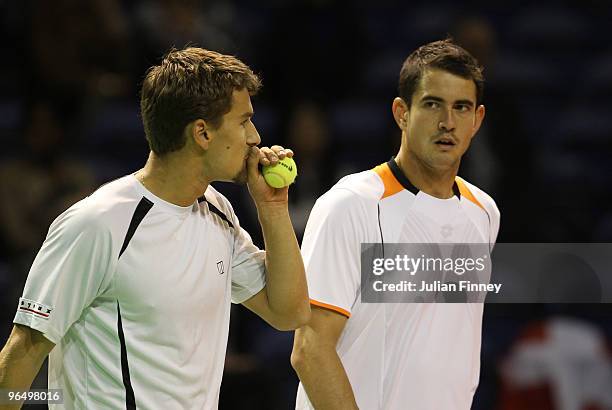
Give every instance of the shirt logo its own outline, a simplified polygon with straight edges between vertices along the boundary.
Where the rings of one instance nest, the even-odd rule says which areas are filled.
[[[220,261],[216,263],[217,269],[219,274],[224,274],[224,265],[223,261]]]
[[[441,235],[445,238],[447,238],[453,234],[453,229],[452,225],[448,224],[441,226]]]
[[[49,306],[30,300],[23,298],[19,298],[19,304],[18,311],[26,314],[41,318],[42,319],[48,320],[53,308]]]

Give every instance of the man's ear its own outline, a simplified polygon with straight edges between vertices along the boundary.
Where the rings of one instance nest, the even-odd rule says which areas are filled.
[[[409,114],[409,109],[406,103],[401,97],[397,97],[393,100],[392,107],[392,112],[395,120],[399,128],[403,130],[406,128]]]
[[[485,115],[485,107],[484,105],[480,105],[476,108],[475,113],[474,126],[473,128],[472,137],[477,133],[484,119]]]
[[[201,119],[197,119],[190,124],[187,128],[188,138],[192,138],[194,142],[204,150],[207,150],[212,139],[212,136],[210,132],[210,128],[205,121]]]

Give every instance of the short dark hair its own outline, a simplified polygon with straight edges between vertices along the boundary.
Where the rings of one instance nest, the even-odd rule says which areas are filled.
[[[475,58],[467,51],[453,42],[451,38],[446,39],[429,43],[420,47],[408,56],[403,65],[400,72],[398,90],[399,95],[406,103],[410,107],[412,97],[419,84],[425,69],[431,68],[443,70],[466,79],[472,79],[476,86],[476,105],[479,105],[482,101],[484,89],[484,82],[483,69]]]
[[[250,95],[255,95],[261,86],[261,80],[250,68],[237,58],[212,51],[194,47],[190,47],[182,50],[173,49],[165,55],[161,63],[149,69],[142,84],[140,106],[145,135],[151,150],[160,156],[180,149],[186,144],[184,129],[189,123],[197,119],[202,119],[208,122],[213,129],[221,126],[223,115],[231,110],[233,91],[247,89]]]

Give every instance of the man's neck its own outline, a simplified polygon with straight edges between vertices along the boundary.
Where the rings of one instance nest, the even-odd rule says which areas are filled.
[[[395,158],[395,161],[408,179],[418,190],[440,199],[449,199],[454,195],[453,188],[458,170],[458,165],[447,170],[441,171],[429,168],[416,159],[410,157],[401,151]]]
[[[179,206],[191,206],[198,198],[202,196],[208,187],[209,181],[204,177],[198,164],[195,164],[193,159],[184,158],[179,155],[172,154],[166,157],[161,158],[151,152],[147,161],[144,167],[135,173],[136,178],[143,184],[145,188],[158,197],[166,201]]]

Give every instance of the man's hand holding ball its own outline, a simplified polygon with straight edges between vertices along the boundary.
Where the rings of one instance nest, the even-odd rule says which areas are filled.
[[[297,168],[293,156],[293,150],[282,148],[282,146],[275,145],[269,148],[265,147],[260,148],[254,147],[251,148],[251,152],[247,161],[248,171],[248,177],[247,182],[249,190],[257,206],[267,203],[287,202],[288,198],[288,186],[293,183],[297,175]]]
[[[281,188],[286,187],[293,183],[297,175],[297,168],[294,159],[288,156],[283,159],[281,159],[274,165],[266,165],[262,167],[262,173],[267,184],[274,188]]]

